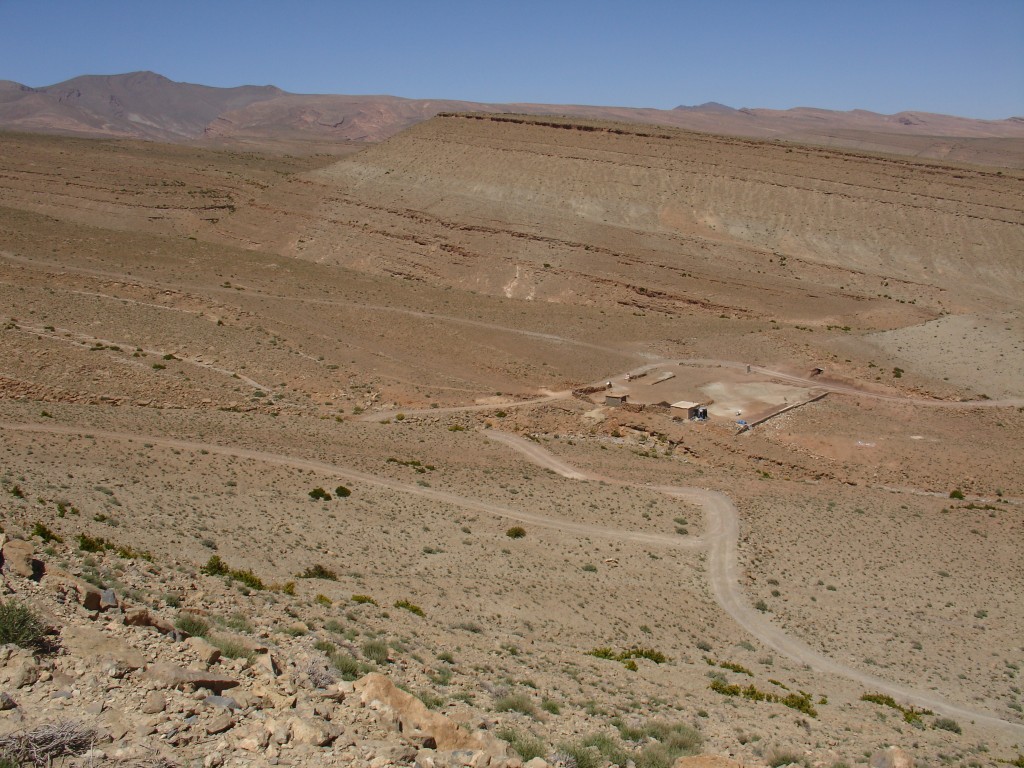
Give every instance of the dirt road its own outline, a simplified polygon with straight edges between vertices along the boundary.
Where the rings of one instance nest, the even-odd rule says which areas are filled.
[[[946,716],[970,720],[1014,738],[1024,737],[1024,724],[1009,722],[988,714],[949,702],[936,694],[902,686],[838,662],[790,636],[769,621],[764,614],[751,607],[743,597],[739,583],[738,551],[739,519],[737,508],[727,496],[714,490],[688,487],[640,485],[576,469],[535,443],[519,436],[506,433],[487,432],[489,439],[508,445],[534,462],[571,480],[598,481],[621,486],[640,487],[701,506],[705,511],[708,578],[712,594],[717,602],[740,627],[776,652],[817,671],[856,681],[872,692],[885,693],[912,705],[932,710]]]
[[[853,680],[874,691],[886,693],[904,701],[952,717],[966,719],[1015,739],[1024,737],[1024,724],[1014,723],[949,702],[935,694],[902,686],[832,660],[782,631],[745,601],[740,590],[737,551],[739,524],[738,510],[726,495],[709,489],[674,486],[641,486],[703,507],[706,517],[706,534],[699,538],[631,531],[551,518],[545,516],[463,496],[450,492],[404,483],[324,461],[226,445],[135,433],[93,429],[84,427],[0,422],[0,430],[40,434],[89,435],[97,439],[120,441],[141,440],[166,447],[235,457],[323,473],[355,483],[362,483],[574,535],[598,537],[662,547],[707,549],[708,579],[713,597],[738,625],[771,649],[815,670]],[[579,470],[549,453],[540,445],[514,434],[489,431],[486,437],[511,447],[533,462],[571,480],[601,482],[628,487],[642,487],[632,483]]]

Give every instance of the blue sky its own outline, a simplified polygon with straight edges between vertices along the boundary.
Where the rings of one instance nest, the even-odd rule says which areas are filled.
[[[1024,114],[1024,0],[641,0],[610,2],[603,0],[475,0],[291,0],[203,0],[0,0],[0,77],[38,87],[79,75],[151,70],[176,80],[220,86],[271,84],[298,93],[389,94],[417,98],[449,98],[495,102],[537,102],[659,107],[717,101],[737,107],[868,109],[879,112],[918,110],[994,119]]]

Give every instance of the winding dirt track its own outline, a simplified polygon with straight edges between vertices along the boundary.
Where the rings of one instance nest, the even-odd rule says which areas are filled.
[[[487,436],[522,453],[532,461],[569,479],[598,481],[621,486],[641,487],[701,506],[705,511],[708,581],[714,598],[736,623],[766,646],[817,671],[853,680],[874,691],[885,693],[919,707],[926,708],[950,717],[968,719],[1014,738],[1024,735],[1024,725],[1003,720],[998,717],[951,703],[933,693],[902,686],[835,661],[782,631],[749,605],[743,598],[738,579],[739,571],[737,552],[739,528],[737,508],[728,497],[717,491],[690,487],[641,485],[579,470],[551,454],[539,445],[516,435],[488,431]]]
[[[121,432],[60,425],[23,424],[0,422],[0,429],[26,433],[85,436],[116,441],[142,440],[166,447],[224,455],[295,468],[312,470],[354,482],[375,486],[578,536],[593,536],[656,546],[688,549],[707,548],[709,585],[714,598],[739,625],[766,646],[817,671],[857,681],[866,687],[948,716],[966,719],[1015,739],[1024,736],[1024,725],[1003,720],[992,715],[953,704],[933,694],[901,686],[837,662],[784,633],[746,603],[739,588],[737,549],[739,524],[737,508],[727,496],[713,490],[674,486],[642,486],[647,489],[702,506],[706,516],[706,535],[701,538],[683,538],[676,535],[645,533],[555,519],[439,490],[412,485],[323,461],[231,446],[128,432]],[[638,486],[633,483],[582,471],[555,457],[538,444],[508,433],[488,432],[487,436],[516,450],[537,464],[574,481],[599,481],[622,486]]]

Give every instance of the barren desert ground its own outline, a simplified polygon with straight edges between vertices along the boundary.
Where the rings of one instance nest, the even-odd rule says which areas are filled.
[[[172,620],[187,609],[234,627],[241,642],[324,661],[345,648],[361,672],[380,671],[451,719],[549,757],[589,743],[597,764],[613,762],[608,742],[640,755],[627,727],[663,720],[699,732],[698,751],[761,766],[786,753],[817,767],[861,763],[889,744],[907,750],[920,765],[1002,765],[1024,754],[1024,439],[1024,172],[1014,170],[568,118],[444,114],[343,158],[10,133],[0,134],[0,519],[7,539],[27,539],[46,562]],[[313,752],[240,748],[229,732],[174,739],[155,729],[112,738],[114,749],[152,737],[156,752],[193,760],[216,750],[228,764],[374,764],[341,740]],[[10,576],[6,586],[73,628],[89,619]],[[48,714],[57,707],[45,680],[10,693]],[[272,589],[200,572],[213,555]],[[81,716],[117,735],[114,710],[100,706]],[[118,545],[91,555],[80,551],[83,534]],[[690,421],[679,400],[706,405],[708,421]]]

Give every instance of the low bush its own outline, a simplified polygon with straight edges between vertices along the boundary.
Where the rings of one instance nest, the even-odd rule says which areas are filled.
[[[49,635],[50,630],[37,613],[25,604],[14,600],[0,601],[0,645],[13,644],[26,649],[42,652],[53,650],[54,643]]]
[[[210,642],[221,651],[221,653],[225,658],[234,659],[242,658],[251,663],[255,660],[256,654],[254,650],[244,643],[233,638],[218,636],[219,637],[210,638]]]
[[[210,631],[210,625],[203,618],[191,613],[180,613],[175,621],[175,627],[191,636],[206,637]]]
[[[803,757],[795,753],[773,750],[766,758],[768,765],[772,768],[781,768],[779,767],[793,764],[798,765],[807,765]]]
[[[536,713],[536,707],[530,697],[523,693],[510,693],[498,697],[495,701],[495,711],[502,712],[517,712],[533,717]]]
[[[387,663],[389,659],[389,648],[386,642],[379,640],[369,640],[361,646],[362,654],[368,659],[382,665]]]
[[[336,572],[320,564],[315,565],[307,568],[301,574],[297,574],[297,578],[302,578],[311,579],[315,578],[334,581],[339,580]]]
[[[950,718],[939,717],[933,723],[934,728],[943,730],[958,734],[962,734],[962,729],[958,722]]]
[[[330,659],[332,665],[339,673],[344,680],[351,681],[356,679],[367,672],[370,668],[347,653],[341,652],[331,654]]]
[[[239,581],[254,590],[263,590],[267,588],[259,577],[250,570],[232,569],[217,555],[213,555],[200,570],[202,573],[213,576],[226,576],[230,579]]]
[[[51,542],[60,543],[64,542],[62,538],[51,530],[44,524],[40,522],[36,522],[33,527],[31,535],[40,537],[44,543],[49,543]]]
[[[528,733],[522,733],[514,729],[506,727],[497,731],[498,737],[506,741],[509,745],[520,757],[524,763],[534,758],[545,758],[547,751],[544,742]]]
[[[418,606],[406,600],[399,600],[394,603],[394,607],[405,609],[417,616],[424,617],[425,615],[424,611]]]
[[[514,526],[507,529],[505,533],[507,537],[514,539],[520,539],[526,537],[526,531],[523,527],[519,526]]]

